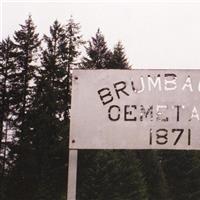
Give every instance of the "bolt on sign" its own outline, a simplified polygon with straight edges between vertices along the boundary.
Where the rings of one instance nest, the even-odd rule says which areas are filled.
[[[73,149],[189,149],[200,149],[200,70],[137,70],[73,70],[72,100],[71,123],[70,134],[70,148]]]

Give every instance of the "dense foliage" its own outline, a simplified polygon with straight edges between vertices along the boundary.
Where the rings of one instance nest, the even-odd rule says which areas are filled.
[[[131,69],[123,47],[122,42],[117,42],[113,49],[109,49],[104,36],[99,28],[94,36],[88,42],[84,41],[80,32],[80,27],[71,17],[64,26],[56,20],[52,25],[48,34],[41,37],[37,32],[31,16],[30,15],[23,25],[10,37],[0,42],[0,200],[66,200],[67,188],[68,153],[68,144],[71,97],[71,75],[73,69]],[[200,153],[196,151],[141,151],[112,150],[102,151],[79,150],[78,169],[77,194],[77,200],[200,200]]]

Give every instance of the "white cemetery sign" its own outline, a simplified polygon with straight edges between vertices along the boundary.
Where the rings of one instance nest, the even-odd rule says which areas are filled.
[[[73,74],[72,101],[70,139],[70,149],[200,149],[200,70],[74,70]]]
[[[68,188],[68,193],[67,200],[76,200],[76,184],[77,162],[77,149],[167,149],[200,150],[200,70],[167,70],[73,70],[71,119],[69,145],[70,150],[69,155]]]

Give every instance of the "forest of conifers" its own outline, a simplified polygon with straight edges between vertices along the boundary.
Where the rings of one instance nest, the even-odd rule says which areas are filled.
[[[68,158],[68,145],[70,114],[71,84],[72,69],[129,69],[133,68],[128,62],[122,43],[117,41],[113,49],[109,49],[103,34],[99,28],[94,36],[87,41],[83,40],[79,24],[71,18],[64,25],[54,20],[47,35],[39,34],[30,15],[21,26],[12,35],[0,42],[0,200],[66,200],[67,190]],[[196,151],[132,150],[94,150],[80,150],[78,156],[77,200],[200,200],[200,153]]]

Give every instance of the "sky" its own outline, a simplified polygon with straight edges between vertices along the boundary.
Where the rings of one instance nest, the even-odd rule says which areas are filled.
[[[55,2],[46,0],[32,2],[28,1],[6,0],[1,0],[1,11],[0,15],[1,19],[1,39],[5,39],[8,35],[12,36],[15,31],[20,29],[19,24],[23,24],[28,15],[31,14],[34,21],[37,26],[37,31],[41,35],[49,33],[49,27],[56,19],[65,24],[72,14],[75,21],[81,24],[81,32],[84,39],[88,41],[96,32],[99,27],[105,37],[108,45],[111,50],[119,40],[124,44],[126,54],[131,65],[135,68],[151,68],[190,69],[200,69],[200,1],[180,1],[169,1],[165,0],[155,1],[121,1],[119,0],[114,2],[110,1],[76,1],[71,2],[67,1],[59,1]]]

